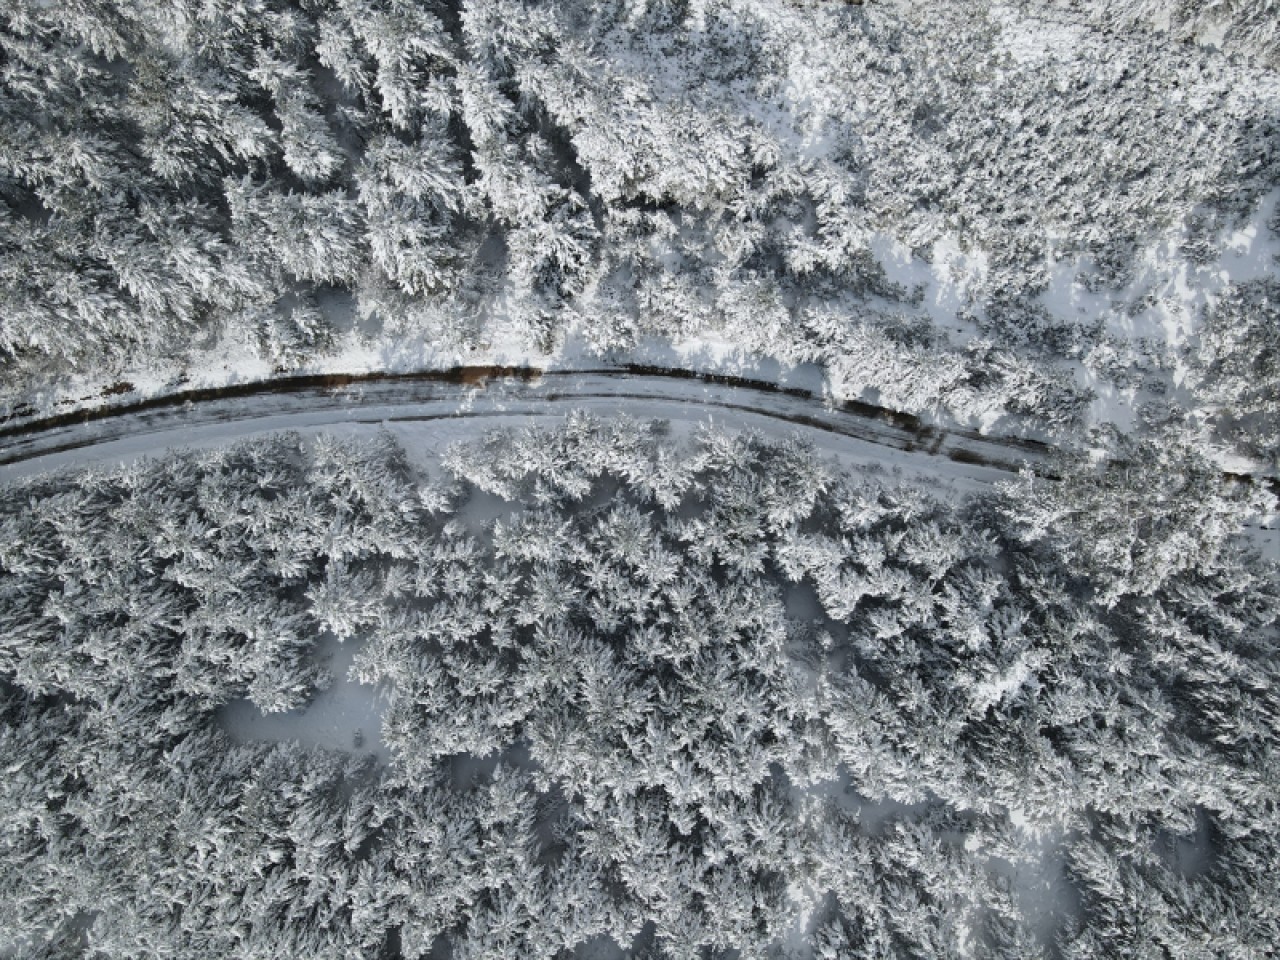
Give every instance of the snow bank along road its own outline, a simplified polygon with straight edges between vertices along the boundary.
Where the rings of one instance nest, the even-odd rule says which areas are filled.
[[[284,429],[310,430],[339,425],[392,425],[452,420],[468,421],[560,416],[574,409],[685,421],[713,420],[775,434],[799,432],[825,451],[849,453],[849,439],[887,448],[878,458],[899,466],[925,466],[916,457],[941,457],[953,462],[946,473],[988,480],[1028,463],[1044,464],[1051,449],[1037,441],[983,436],[973,431],[932,428],[917,418],[860,403],[827,404],[807,390],[781,387],[770,382],[660,368],[634,367],[585,371],[542,371],[531,368],[463,367],[446,371],[396,375],[306,376],[167,395],[137,402],[0,425],[0,481],[65,466],[126,458],[166,448],[222,442],[239,436]],[[484,428],[485,423],[471,423],[469,432]],[[909,456],[883,456],[892,450]]]

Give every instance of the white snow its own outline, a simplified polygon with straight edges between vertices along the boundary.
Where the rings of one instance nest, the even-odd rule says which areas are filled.
[[[989,677],[972,688],[970,697],[975,709],[981,711],[1004,700],[1008,695],[1017,691],[1033,678],[1033,672],[1025,654],[1019,657],[1004,671]]]
[[[218,712],[218,723],[237,742],[294,740],[303,744],[359,754],[372,754],[382,762],[389,760],[389,753],[382,740],[381,721],[385,700],[378,690],[349,678],[348,673],[361,644],[357,641],[340,642],[329,634],[320,640],[315,649],[315,658],[325,664],[334,677],[329,688],[318,693],[304,709],[282,713],[264,714],[248,699],[225,704]]]
[[[1188,366],[1185,351],[1193,343],[1206,307],[1212,307],[1227,286],[1280,273],[1280,239],[1268,227],[1280,203],[1280,188],[1263,197],[1243,226],[1226,231],[1213,242],[1221,252],[1214,262],[1198,266],[1181,252],[1190,235],[1186,223],[1177,224],[1147,245],[1135,260],[1135,271],[1124,289],[1092,293],[1080,279],[1097,271],[1089,257],[1050,258],[1047,265],[1049,284],[1040,301],[1053,316],[1064,323],[1103,320],[1105,333],[1134,349],[1144,340],[1158,348],[1167,370],[1152,369],[1148,376],[1162,381],[1172,396],[1187,384]],[[1134,428],[1136,405],[1143,399],[1139,390],[1119,387],[1084,363],[1073,363],[1079,381],[1097,394],[1088,413],[1091,424],[1111,424],[1126,432]],[[1215,448],[1205,450],[1225,470],[1253,473],[1260,466],[1223,449]]]
[[[987,856],[987,867],[1008,878],[1021,915],[1028,920],[1041,944],[1051,944],[1062,923],[1080,914],[1080,896],[1067,876],[1067,870],[1062,848],[1065,836],[1061,831],[1029,833],[1020,825],[1023,836],[1018,862],[1012,863],[998,856]],[[1011,817],[1017,826],[1016,811]]]
[[[1077,25],[1057,23],[1030,17],[1021,17],[1013,8],[1002,5],[992,9],[991,20],[1000,25],[1000,44],[1013,60],[1022,66],[1032,65],[1041,66],[1047,61],[1069,58],[1085,37],[1085,28]]]
[[[957,235],[946,232],[933,243],[928,261],[915,256],[907,245],[889,234],[878,232],[871,237],[869,247],[890,281],[900,284],[909,291],[919,291],[922,297],[921,306],[934,325],[947,332],[953,343],[962,345],[976,335],[976,328],[960,316],[962,311],[973,309],[978,292],[985,287],[989,270],[989,256],[981,249],[965,249]]]
[[[1280,241],[1267,225],[1280,203],[1280,188],[1263,197],[1244,226],[1221,235],[1215,243],[1223,252],[1215,262],[1201,266],[1192,263],[1180,252],[1189,235],[1185,224],[1176,225],[1145,248],[1136,259],[1137,268],[1129,285],[1109,298],[1120,304],[1146,300],[1151,306],[1132,315],[1110,308],[1110,303],[1097,299],[1090,304],[1107,323],[1109,332],[1129,338],[1158,337],[1171,349],[1183,348],[1197,329],[1202,308],[1213,305],[1226,286],[1274,275],[1279,271]],[[1077,260],[1075,274],[1090,267],[1086,261]],[[1047,304],[1052,311],[1061,301],[1048,300]]]

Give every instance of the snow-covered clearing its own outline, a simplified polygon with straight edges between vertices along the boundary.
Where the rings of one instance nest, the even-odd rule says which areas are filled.
[[[331,636],[324,636],[315,647],[314,656],[327,667],[333,678],[331,685],[316,695],[305,709],[265,715],[247,699],[227,704],[219,710],[218,722],[233,739],[242,742],[257,740],[295,740],[305,745],[375,755],[382,763],[387,761],[389,753],[382,741],[381,726],[385,700],[374,687],[361,684],[347,675],[360,645],[356,642],[342,642]]]

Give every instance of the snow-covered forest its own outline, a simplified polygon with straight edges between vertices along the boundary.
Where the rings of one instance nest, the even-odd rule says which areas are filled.
[[[0,0],[0,958],[764,960],[1262,958],[1280,937],[1280,36],[1278,0]]]
[[[870,0],[7,0],[0,22],[0,368],[9,405],[77,398],[117,383],[148,390],[297,369],[444,365],[501,355],[565,362],[584,356],[618,358],[655,341],[822,366],[832,395],[1004,429],[1072,435],[1083,423],[1115,423],[1127,432],[1177,420],[1191,437],[1267,462],[1277,455],[1276,230],[1280,220],[1280,11],[1272,0],[1039,0],[920,3]]]
[[[1143,447],[1112,469],[1062,461],[1056,481],[1028,474],[982,495],[942,500],[875,470],[844,474],[800,443],[711,429],[669,437],[662,422],[576,416],[553,429],[498,430],[450,448],[434,476],[411,463],[389,435],[366,442],[287,435],[11,485],[0,494],[0,643],[4,933],[37,955],[348,957],[352,956],[563,957],[611,943],[650,957],[1263,956],[1280,936],[1276,904],[1280,580],[1274,565],[1231,534],[1258,498],[1188,449]],[[385,699],[383,764],[354,741],[328,748],[232,740],[219,711],[244,698],[265,713],[295,710],[332,681],[314,655],[322,635],[359,646],[349,677]],[[1150,498],[1150,476],[1171,478]]]

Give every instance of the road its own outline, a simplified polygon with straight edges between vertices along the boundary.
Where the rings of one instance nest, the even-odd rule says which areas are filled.
[[[935,429],[910,416],[861,404],[832,405],[804,390],[783,388],[771,383],[684,371],[637,367],[586,371],[540,371],[527,368],[466,367],[442,372],[400,375],[298,377],[212,390],[192,391],[37,420],[0,425],[0,481],[55,468],[282,429],[311,429],[342,424],[404,424],[431,421],[560,416],[573,409],[690,420],[725,419],[771,433],[800,431],[825,449],[840,437],[910,454],[944,458],[961,465],[1008,474],[1026,462],[1044,464],[1050,449],[1035,442],[983,436],[971,431]]]
[[[40,419],[0,423],[0,484],[60,468],[115,464],[177,448],[221,445],[243,437],[287,429],[299,432],[393,430],[412,456],[433,459],[452,441],[470,438],[482,429],[555,419],[582,408],[597,414],[660,418],[688,426],[711,420],[730,428],[748,428],[774,436],[800,435],[845,468],[890,469],[921,485],[961,492],[985,489],[1029,463],[1043,475],[1052,475],[1052,448],[1038,442],[932,427],[911,416],[854,402],[835,406],[808,391],[726,376],[647,367],[552,371],[523,368],[464,367],[430,373],[305,376],[174,394]],[[1280,559],[1277,517],[1267,516],[1244,531],[1266,555]],[[1263,477],[1272,491],[1280,494],[1275,478]]]

